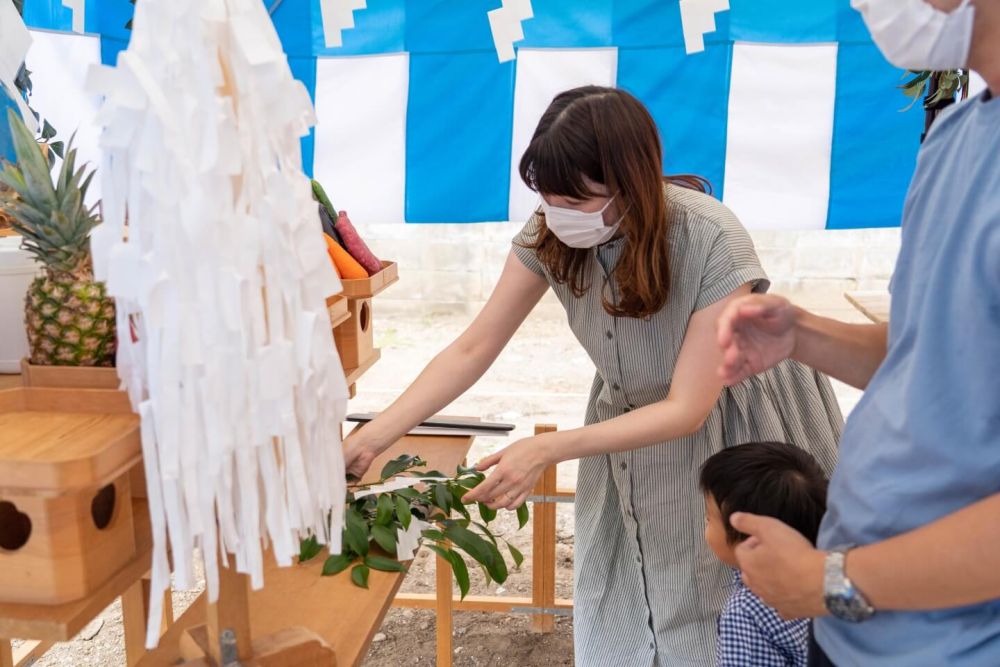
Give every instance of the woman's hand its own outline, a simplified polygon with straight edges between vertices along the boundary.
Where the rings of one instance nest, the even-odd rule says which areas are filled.
[[[362,434],[363,428],[352,433],[344,442],[344,456],[346,473],[353,476],[359,480],[364,476],[379,452],[365,440]]]
[[[760,373],[791,357],[796,347],[796,328],[797,310],[786,298],[770,295],[751,295],[732,301],[719,317],[717,325],[718,343],[723,352],[723,358],[718,374],[726,385],[734,385],[753,375]]]
[[[538,479],[548,464],[545,436],[535,436],[520,440],[480,461],[476,467],[480,472],[496,466],[495,471],[476,487],[469,491],[463,498],[469,502],[482,502],[492,509],[504,508],[510,510],[520,507],[531,493]]]

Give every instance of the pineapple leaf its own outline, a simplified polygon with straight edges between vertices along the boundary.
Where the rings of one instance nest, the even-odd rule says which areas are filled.
[[[19,116],[12,109],[8,109],[8,120],[11,130],[17,162],[17,168],[22,171],[28,190],[35,191],[51,201],[55,199],[55,191],[51,181],[46,159],[40,146]],[[23,196],[20,191],[18,196]]]

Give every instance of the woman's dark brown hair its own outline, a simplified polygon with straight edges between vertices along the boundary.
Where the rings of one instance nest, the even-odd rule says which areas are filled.
[[[543,194],[583,199],[600,195],[587,187],[585,178],[594,183],[605,185],[622,217],[620,227],[625,246],[613,274],[619,292],[617,302],[603,294],[604,309],[613,316],[648,317],[661,310],[666,302],[670,287],[669,256],[669,223],[663,189],[661,142],[654,120],[639,100],[623,90],[596,86],[586,86],[560,93],[546,110],[520,163],[520,176],[530,189]],[[562,243],[545,225],[540,225],[538,234],[525,246],[532,249],[557,282],[568,283],[576,296],[582,296],[590,287],[586,272],[591,250],[572,248]],[[665,180],[690,188],[707,191],[707,182],[694,176],[677,176]]]

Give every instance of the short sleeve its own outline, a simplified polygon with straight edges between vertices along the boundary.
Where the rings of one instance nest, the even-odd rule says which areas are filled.
[[[734,219],[715,227],[715,235],[708,242],[708,250],[703,267],[699,291],[694,310],[701,310],[721,300],[743,285],[750,283],[754,292],[766,292],[770,285],[766,274],[761,266],[750,237],[746,230]]]
[[[727,609],[719,619],[716,653],[716,667],[746,667],[750,665],[763,665],[782,667],[792,664],[780,650],[772,644],[771,640],[755,619],[743,609]]]
[[[536,252],[531,248],[542,224],[540,217],[534,214],[512,240],[512,251],[526,268],[541,276],[545,275],[543,266],[537,257]]]

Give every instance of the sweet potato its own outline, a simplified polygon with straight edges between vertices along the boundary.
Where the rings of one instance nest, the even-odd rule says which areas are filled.
[[[331,237],[342,247],[344,247],[344,243],[334,225],[334,221],[324,205],[319,204],[318,209],[323,231],[323,232]]]
[[[354,259],[372,275],[382,270],[381,262],[370,250],[351,223],[346,211],[341,211],[335,223],[335,227],[344,243],[347,250]]]
[[[331,237],[327,234],[324,234],[329,256],[330,256],[335,268],[342,279],[364,279],[369,277],[368,272],[342,247]]]

